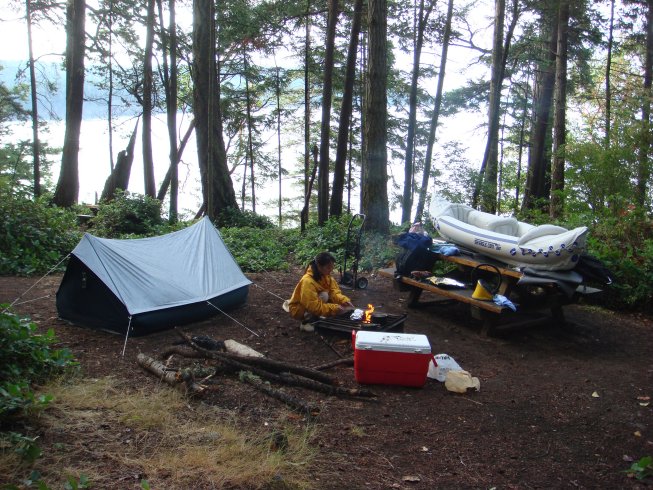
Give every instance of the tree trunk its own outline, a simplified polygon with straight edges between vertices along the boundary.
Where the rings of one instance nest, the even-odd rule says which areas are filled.
[[[129,183],[130,176],[134,155],[134,148],[136,139],[138,124],[138,119],[126,149],[118,153],[116,164],[106,181],[99,201],[109,201],[113,199],[117,189],[127,190]]]
[[[162,0],[157,0],[163,56],[163,73],[166,98],[166,115],[169,145],[169,167],[166,177],[170,185],[169,223],[177,223],[178,215],[178,172],[179,152],[177,146],[177,58],[176,22],[175,0],[169,0],[169,22],[167,31],[164,26]],[[162,200],[157,193],[157,199]],[[170,60],[168,64],[168,53]]]
[[[66,14],[66,121],[60,173],[53,199],[54,204],[61,207],[68,207],[74,205],[77,201],[79,190],[79,142],[83,112],[84,84],[85,24],[85,0],[68,0]]]
[[[369,41],[368,72],[366,77],[365,114],[365,136],[364,177],[362,192],[362,210],[366,217],[365,225],[367,230],[387,234],[389,230],[389,210],[387,184],[387,0],[368,0]]]
[[[181,159],[186,146],[195,127],[195,120],[192,119],[187,130],[183,137],[177,150],[176,158],[174,164],[174,169],[172,162],[162,182],[156,197],[159,201],[163,201],[167,193],[169,186],[172,194],[172,174],[177,171],[179,162]]]
[[[305,199],[308,199],[309,187],[310,157],[310,113],[310,52],[310,13],[311,1],[307,0],[305,19],[304,63],[304,191]],[[305,205],[300,215],[300,230],[304,234],[308,220],[308,206]]]
[[[281,92],[279,67],[276,65],[275,91],[277,134],[277,155],[278,177],[278,223],[279,227],[282,227],[282,166],[281,133],[281,109],[280,104]],[[276,57],[275,59],[275,65],[276,63]]]
[[[415,216],[416,221],[421,219],[424,212],[427,190],[431,171],[432,157],[436,131],[439,117],[439,113],[442,99],[444,79],[451,33],[451,25],[453,14],[453,4],[454,0],[449,0],[448,4],[446,21],[442,47],[437,87],[433,111],[431,119],[422,179],[422,184],[420,189],[418,203]]]
[[[41,194],[40,175],[40,144],[38,128],[39,119],[38,112],[37,88],[34,62],[32,34],[32,13],[30,4],[30,0],[25,0],[28,43],[29,63],[30,85],[31,105],[32,133],[33,137],[32,142],[33,170],[33,190],[34,198],[38,198]]]
[[[551,174],[551,203],[549,212],[551,218],[558,218],[562,215],[564,203],[564,174],[566,131],[566,109],[568,38],[569,16],[569,0],[561,0],[559,5],[557,54],[556,63],[556,81],[554,102],[554,135],[553,158]]]
[[[482,210],[491,213],[496,212],[498,155],[498,146],[499,124],[501,110],[500,106],[503,69],[501,64],[504,60],[503,46],[505,7],[505,0],[495,0],[494,32],[492,56],[492,65],[489,100],[488,121],[488,136],[484,156],[474,190],[473,205],[478,204],[478,197],[482,195],[480,205]]]
[[[247,54],[244,49],[243,54],[244,77],[245,81],[246,107],[247,132],[248,136],[247,143],[247,152],[250,168],[251,199],[252,203],[252,212],[256,212],[255,178],[254,169],[253,133],[252,106],[249,81]],[[245,186],[245,178],[242,185]]]
[[[332,99],[333,72],[336,29],[338,14],[338,0],[329,0],[328,5],[328,15],[324,69],[322,101],[322,113],[320,143],[320,154],[318,180],[318,223],[321,227],[328,219],[329,187],[329,169],[330,125]]]
[[[113,146],[113,92],[114,88],[113,73],[113,23],[114,21],[113,0],[109,0],[108,25],[108,54],[106,59],[108,75],[107,113],[108,146],[110,170],[112,173],[114,169]]]
[[[409,114],[406,141],[406,148],[404,166],[404,182],[402,204],[402,213],[401,222],[405,223],[410,221],[411,217],[413,198],[414,176],[414,153],[416,126],[417,110],[417,94],[420,69],[420,62],[423,43],[424,33],[434,2],[430,1],[428,6],[425,11],[424,0],[420,0],[420,4],[417,23],[417,28],[415,45],[413,53],[413,64],[409,100]]]
[[[309,213],[310,201],[313,185],[317,172],[319,164],[318,155],[318,150],[317,146],[313,146],[313,155],[314,163],[313,170],[307,183],[307,190],[304,197],[304,205],[300,215],[307,217]]]
[[[550,118],[553,100],[553,91],[555,83],[555,52],[557,48],[557,18],[551,22],[544,14],[541,21],[541,28],[544,33],[548,29],[548,40],[546,54],[540,62],[534,82],[533,101],[534,121],[530,137],[530,147],[527,178],[522,209],[527,210],[533,209],[538,201],[550,198],[547,186],[547,172],[550,155],[547,150],[550,144],[550,135],[551,131]]]
[[[494,41],[492,59],[492,73],[488,117],[488,137],[481,167],[476,183],[472,200],[474,205],[478,204],[481,195],[481,209],[494,214],[497,210],[498,196],[498,171],[499,163],[498,152],[500,128],[502,83],[505,77],[506,66],[512,40],[520,13],[518,0],[513,0],[512,9],[512,19],[503,40],[503,19],[505,15],[505,0],[496,0],[496,9]]]
[[[154,37],[155,9],[155,0],[147,0],[147,6],[146,29],[146,39],[144,52],[143,95],[143,115],[142,144],[144,175],[144,191],[145,195],[154,198],[156,194],[152,148],[152,94],[153,88],[152,57]]]
[[[343,197],[346,165],[347,159],[347,148],[350,132],[355,76],[356,61],[361,24],[363,0],[355,0],[350,39],[348,49],[344,89],[340,114],[339,128],[330,208],[330,216],[341,216],[343,208]]]
[[[615,0],[610,1],[611,8],[607,51],[606,60],[605,83],[605,129],[604,146],[605,150],[608,150],[610,146],[611,118],[611,99],[612,95],[611,90],[611,84],[610,79],[611,75],[612,53],[614,41],[614,20]]]
[[[646,42],[644,76],[644,93],[642,105],[641,141],[639,149],[638,160],[638,170],[636,192],[636,204],[642,207],[646,204],[648,189],[648,182],[650,178],[651,172],[649,155],[651,150],[652,140],[650,132],[651,100],[653,97],[652,89],[653,69],[653,0],[647,0]]]
[[[193,100],[196,125],[196,135],[199,165],[202,182],[205,213],[214,221],[224,209],[230,208],[238,209],[234,190],[226,160],[226,153],[222,132],[221,112],[219,103],[220,91],[216,58],[215,25],[215,14],[213,2],[209,0],[193,0],[193,79],[194,83]]]

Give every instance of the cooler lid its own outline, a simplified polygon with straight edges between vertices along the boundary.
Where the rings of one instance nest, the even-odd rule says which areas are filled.
[[[367,331],[360,331],[356,333],[355,344],[355,349],[366,350],[401,352],[426,354],[431,352],[430,344],[426,335],[419,334]]]

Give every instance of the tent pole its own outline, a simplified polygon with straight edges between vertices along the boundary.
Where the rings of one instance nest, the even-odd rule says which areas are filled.
[[[126,330],[126,334],[122,352],[122,357],[124,358],[128,338],[131,327],[131,323],[132,317],[130,314],[129,318],[129,322]]]

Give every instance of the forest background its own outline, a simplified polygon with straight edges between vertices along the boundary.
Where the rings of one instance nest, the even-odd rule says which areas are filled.
[[[158,198],[163,216],[174,226],[179,218],[179,170],[182,159],[199,173],[197,215],[206,214],[217,223],[243,214],[256,222],[261,188],[278,183],[276,226],[304,231],[313,223],[320,227],[345,215],[364,213],[366,232],[389,235],[393,209],[402,225],[426,217],[431,192],[495,213],[513,213],[529,221],[591,226],[590,251],[616,269],[628,304],[649,304],[651,285],[642,273],[650,267],[650,213],[652,8],[650,1],[580,1],[412,2],[228,2],[192,1],[71,0],[65,5],[49,1],[10,2],[17,17],[23,16],[29,58],[14,83],[2,83],[2,191],[13,199],[33,200],[69,210],[79,205],[80,168],[92,166],[92,173],[108,176],[99,197],[102,204],[122,195],[130,207],[135,203],[118,190],[131,188],[132,167],[142,168],[142,202]],[[65,72],[65,132],[59,147],[44,143],[56,84],[48,77],[50,53],[35,51],[37,30],[65,33],[64,53],[57,54]],[[96,148],[93,161],[79,161],[84,108],[91,99],[105,107],[108,148]],[[454,132],[480,124],[469,141],[442,138],[445,121]],[[154,149],[164,147],[168,156],[165,177],[155,175]],[[475,69],[465,81],[448,68],[462,58]],[[18,140],[11,133],[12,123],[31,124],[31,139]],[[153,139],[153,119],[166,120],[165,139]],[[130,142],[116,136],[118,122],[123,123],[130,121]],[[16,265],[26,248],[19,247],[2,261]],[[299,194],[283,194],[282,182],[292,181]],[[6,246],[13,248],[20,233],[9,233]],[[189,139],[196,141],[194,155],[186,154]]]

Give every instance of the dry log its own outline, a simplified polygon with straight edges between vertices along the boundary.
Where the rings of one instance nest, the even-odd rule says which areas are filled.
[[[227,352],[229,353],[246,357],[264,357],[264,355],[255,350],[248,346],[231,339],[224,340],[224,346]]]
[[[240,356],[233,354],[225,353],[221,353],[221,355],[245,364],[261,368],[273,373],[278,373],[289,372],[330,385],[334,384],[334,379],[329,375],[308,367],[300,366],[280,361],[267,358]]]
[[[376,397],[374,393],[366,389],[351,388],[351,389],[334,386],[300,376],[289,374],[278,375],[257,367],[243,363],[224,353],[220,353],[206,350],[196,345],[191,338],[180,330],[177,330],[178,334],[183,338],[195,349],[211,358],[215,359],[244,371],[250,371],[257,375],[269,380],[280,383],[312,389],[330,395],[334,395],[364,397]]]
[[[353,366],[354,364],[354,358],[342,358],[344,359],[339,359],[326,363],[312,367],[313,370],[319,371],[324,370],[340,365]]]
[[[314,369],[263,357],[243,355],[227,352],[219,352],[217,358],[215,350],[205,349],[191,338],[181,335],[188,343],[193,342],[190,347],[194,347],[192,351],[180,346],[175,346],[166,350],[163,354],[177,353],[186,357],[218,359],[227,358],[237,361],[243,364],[259,367],[271,372],[276,373],[289,372],[330,385],[334,384],[334,379],[329,375]],[[186,352],[194,352],[194,355],[186,355]],[[226,344],[231,341],[225,341],[225,346]]]
[[[156,376],[165,383],[181,390],[186,394],[197,395],[203,392],[204,388],[194,382],[191,375],[183,375],[176,370],[172,371],[166,368],[164,364],[140,352],[137,357],[138,364],[145,369]]]
[[[249,371],[241,371],[239,377],[242,381],[246,382],[266,394],[281,401],[293,409],[307,414],[314,417],[318,415],[320,411],[319,407],[314,405],[310,405],[305,402],[282,391],[274,388],[264,382],[260,377],[256,376]]]
[[[182,357],[191,358],[204,359],[206,356],[195,350],[184,346],[173,346],[161,352],[160,359],[166,359],[173,355],[178,355]]]

